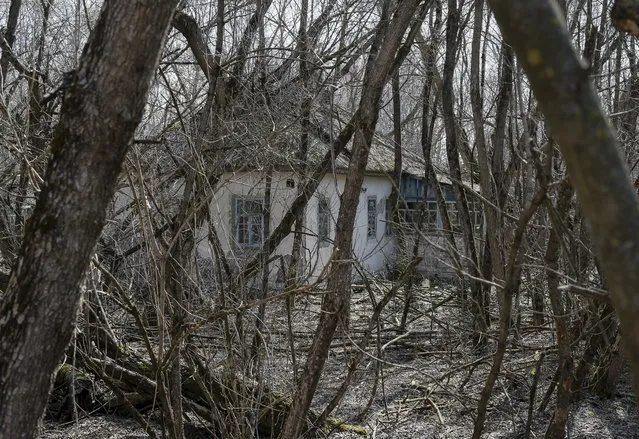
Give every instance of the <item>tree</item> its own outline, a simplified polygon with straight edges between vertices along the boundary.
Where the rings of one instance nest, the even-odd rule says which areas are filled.
[[[610,14],[614,24],[619,30],[627,32],[635,36],[639,36],[639,2],[636,0],[615,0],[615,1]]]
[[[555,2],[548,0],[530,2],[521,0],[515,1],[489,0],[506,41],[512,45],[530,81],[532,88],[567,164],[570,180],[574,187],[585,216],[589,222],[593,241],[623,332],[622,338],[634,380],[635,391],[639,396],[639,318],[639,303],[636,299],[636,286],[639,281],[639,212],[637,196],[630,183],[627,170],[620,156],[616,139],[592,86],[587,69],[572,46],[566,24]]]
[[[322,312],[293,401],[282,435],[284,439],[293,439],[299,437],[328,353],[331,341],[339,323],[346,324],[348,318],[352,265],[352,248],[353,230],[356,212],[352,207],[357,205],[374,132],[378,119],[380,99],[385,85],[394,69],[398,68],[402,60],[401,44],[405,33],[420,2],[415,0],[402,3],[391,13],[391,1],[385,1],[374,45],[367,63],[363,89],[355,121],[355,131],[352,156],[341,202],[336,228],[334,259],[327,287],[327,294],[322,301]],[[427,4],[422,4],[422,8],[404,47],[409,47],[425,15]]]
[[[75,369],[97,381],[94,406],[79,397],[60,413],[57,408],[82,380],[54,390],[47,412],[59,421],[102,407],[127,410],[152,438],[157,427],[148,420],[160,413],[162,435],[178,439],[195,423],[222,437],[281,436],[292,402],[286,393],[297,390],[284,436],[297,437],[306,429],[333,427],[332,414],[359,422],[377,405],[379,384],[394,371],[393,356],[412,346],[424,348],[440,337],[416,337],[430,320],[429,333],[455,338],[446,369],[420,374],[416,391],[435,383],[453,394],[469,384],[485,381],[474,420],[476,437],[503,411],[488,411],[488,402],[505,388],[529,393],[527,436],[532,434],[536,390],[543,398],[539,409],[554,411],[546,437],[562,437],[570,403],[588,391],[613,392],[620,367],[618,323],[612,309],[602,262],[593,254],[591,236],[555,141],[511,46],[500,35],[486,1],[311,1],[259,0],[244,2],[184,2],[174,15],[156,76],[148,90],[144,114],[126,158],[94,252],[89,277],[85,285],[79,322],[58,379]],[[72,85],[85,79],[61,73],[77,66],[82,38],[88,37],[102,2],[28,2],[0,2],[0,24],[6,28],[0,41],[0,290],[5,291],[7,267],[14,263],[49,157],[67,157],[52,137],[60,119],[63,91],[73,101]],[[639,188],[637,40],[616,32],[611,24],[632,28],[632,0],[559,1],[575,49],[591,64],[580,80],[589,76],[618,133],[618,141]],[[392,232],[368,243],[387,256],[387,268],[371,273],[368,258],[379,253],[360,254],[358,239],[351,242],[353,203],[372,187],[357,189],[363,168],[366,180],[379,163],[385,167],[373,176],[392,179],[395,193],[377,203],[377,220],[394,222]],[[237,199],[248,192],[261,208],[250,246],[237,245]],[[328,184],[341,196],[339,227],[318,228],[320,202]],[[360,413],[352,418],[347,392],[371,391]],[[339,248],[319,276],[310,255],[329,256],[332,243]],[[321,378],[332,377],[347,362],[340,387],[321,385]],[[543,375],[529,387],[517,385],[543,364]],[[17,295],[0,293],[0,311],[17,302]],[[445,288],[430,288],[423,275],[453,283]],[[82,118],[65,102],[63,123]],[[508,398],[513,416],[522,412],[521,397]],[[528,334],[535,334],[536,359],[527,356]],[[558,70],[541,57],[547,81]],[[306,336],[319,320],[310,356]],[[343,164],[351,162],[347,187],[343,190]],[[392,398],[395,378],[385,382],[388,403]],[[69,277],[57,264],[38,271],[41,278],[54,268]],[[412,408],[403,404],[399,416],[410,416]],[[39,207],[33,221],[43,224],[42,211]],[[434,408],[441,395],[429,392]],[[32,242],[34,226],[29,225],[26,238]],[[348,388],[361,377],[364,387]],[[142,411],[152,400],[157,410]],[[106,101],[116,95],[99,93]],[[370,305],[359,293],[368,292]]]
[[[142,117],[147,93],[177,0],[165,0],[151,5],[123,0],[107,0],[104,5],[97,24],[84,50],[78,70],[69,74],[66,82],[63,109],[54,139],[44,184],[32,216],[27,225],[18,258],[11,275],[0,313],[0,433],[2,437],[26,438],[35,436],[37,423],[43,412],[53,373],[60,363],[74,327],[81,296],[79,284],[90,260],[96,242],[104,224],[106,207],[113,195],[123,160],[135,130]]]

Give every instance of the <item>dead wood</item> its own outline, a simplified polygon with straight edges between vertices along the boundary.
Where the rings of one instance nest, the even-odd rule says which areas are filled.
[[[47,416],[62,422],[77,421],[79,415],[83,415],[92,411],[99,407],[102,401],[101,397],[97,393],[93,378],[89,375],[69,364],[63,364],[58,371],[55,378],[54,386],[48,401],[47,410]]]
[[[185,362],[182,366],[182,395],[185,407],[189,407],[199,416],[213,424],[218,431],[222,431],[226,422],[237,422],[236,413],[242,402],[255,407],[258,433],[264,437],[279,437],[291,405],[290,396],[259,385],[252,379],[237,372],[229,372],[223,364],[214,368],[207,367],[197,355],[194,348],[186,349]],[[88,371],[97,378],[105,382],[115,395],[110,397],[105,394],[91,394],[94,400],[99,396],[103,406],[111,410],[125,413],[138,418],[140,411],[148,410],[157,399],[156,371],[150,361],[136,354],[128,347],[121,347],[116,359],[96,350],[91,356],[84,352],[79,355],[82,369]],[[355,432],[359,434],[367,434],[364,429],[331,417],[317,426],[318,414],[310,410],[306,420],[306,430],[334,430]],[[93,387],[93,381],[87,373],[74,369],[75,373],[87,378]],[[61,370],[67,371],[73,369],[66,364]],[[80,389],[88,387],[83,383]]]

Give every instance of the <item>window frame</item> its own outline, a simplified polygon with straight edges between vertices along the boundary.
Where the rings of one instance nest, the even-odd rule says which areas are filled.
[[[483,224],[483,205],[481,201],[469,199],[466,204],[472,227],[475,232],[481,231]],[[456,201],[446,201],[447,209],[453,230],[454,233],[462,233],[461,221]]]
[[[421,227],[420,232],[432,232],[438,229],[439,210],[436,201],[432,200],[412,199],[413,200],[404,201],[398,210],[399,214],[399,218],[405,233],[415,233],[418,229],[421,214]]]
[[[377,202],[377,195],[367,196],[367,240],[377,239]],[[373,206],[373,208],[371,211],[371,206]],[[371,205],[371,201],[373,204]]]
[[[234,223],[234,227],[235,231],[234,236],[236,244],[241,247],[258,247],[262,245],[264,241],[264,199],[260,197],[248,196],[235,196],[233,201]],[[240,205],[247,202],[259,204],[259,214],[251,214],[239,211],[245,207]],[[247,219],[246,227],[247,239],[246,242],[242,235],[242,217]],[[255,224],[259,227],[259,237],[255,238],[256,233],[254,231]],[[256,218],[259,218],[259,223],[256,224]]]
[[[393,220],[392,215],[393,211],[393,207],[391,204],[391,199],[389,196],[385,201],[385,236],[393,236],[393,223],[392,225]]]
[[[331,222],[332,216],[330,198],[323,194],[318,194],[317,199],[317,231],[318,243],[320,247],[325,247],[331,245]]]
[[[461,233],[462,230],[459,212],[456,200],[447,200],[445,202],[446,208],[452,229],[451,231],[454,233]]]
[[[438,205],[436,200],[427,200],[424,207],[424,215],[423,224],[426,231],[433,231],[437,230],[438,226],[439,214],[439,210]]]

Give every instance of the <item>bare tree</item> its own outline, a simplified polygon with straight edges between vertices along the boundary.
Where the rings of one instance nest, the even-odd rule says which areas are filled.
[[[327,288],[327,294],[323,299],[321,316],[291,407],[282,436],[287,439],[299,437],[308,410],[327,357],[330,344],[338,324],[346,324],[348,316],[352,264],[351,260],[353,231],[356,210],[351,207],[357,205],[365,169],[378,116],[380,98],[390,73],[402,63],[398,53],[404,35],[420,2],[416,1],[404,2],[392,12],[390,7],[391,1],[386,1],[383,7],[379,26],[376,37],[377,41],[371,51],[366,68],[363,88],[355,122],[355,135],[352,156],[341,202],[336,228],[334,259]],[[423,5],[420,17],[412,26],[416,27],[420,26],[427,6]],[[406,44],[410,46],[410,37]]]
[[[55,136],[52,155],[36,208],[27,226],[19,256],[11,275],[0,313],[0,350],[3,360],[0,364],[0,435],[4,437],[35,437],[37,422],[43,412],[54,371],[61,360],[73,330],[81,295],[78,287],[104,223],[106,206],[111,199],[124,156],[143,112],[147,90],[177,1],[169,0],[151,5],[112,0],[105,3],[99,21],[85,49],[79,69],[68,77],[62,116]]]
[[[636,286],[639,281],[639,237],[636,232],[639,227],[639,214],[637,196],[630,183],[627,171],[619,154],[617,141],[592,87],[587,70],[573,47],[561,13],[553,1],[540,1],[536,2],[491,0],[490,3],[506,40],[513,46],[530,80],[533,89],[567,164],[569,174],[585,216],[590,224],[594,247],[598,255],[624,334],[622,338],[633,375],[635,391],[639,393],[639,321],[636,317],[639,313],[639,304],[634,299]]]

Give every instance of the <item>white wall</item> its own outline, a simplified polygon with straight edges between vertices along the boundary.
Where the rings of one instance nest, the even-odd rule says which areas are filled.
[[[391,235],[386,235],[386,200],[391,195],[392,183],[387,177],[375,176],[367,176],[364,180],[358,206],[354,231],[354,254],[366,272],[384,274],[392,264],[395,249],[394,240]],[[367,237],[368,225],[368,219],[367,198],[376,196],[377,210],[377,225],[376,236],[372,238]]]
[[[391,236],[386,236],[385,213],[385,203],[391,191],[391,181],[385,176],[365,176],[357,210],[353,237],[354,255],[364,271],[376,274],[384,274],[394,255],[394,241]],[[246,196],[263,198],[266,185],[264,173],[228,173],[223,175],[220,185],[211,202],[211,213],[212,223],[217,231],[222,249],[229,260],[239,268],[258,249],[238,246],[235,241],[232,210],[233,196]],[[307,205],[306,226],[303,242],[305,255],[306,270],[312,282],[320,274],[329,259],[333,249],[332,245],[320,246],[317,239],[318,225],[318,197],[314,195]],[[277,226],[297,195],[299,183],[291,172],[273,172],[271,187],[271,232]],[[330,240],[334,239],[335,225],[339,212],[339,196],[343,190],[346,177],[342,174],[325,175],[316,193],[325,195],[330,200],[332,221],[330,231]],[[367,199],[372,196],[377,197],[377,232],[374,238],[367,238]],[[292,254],[293,234],[283,240],[274,253],[278,255],[288,255]],[[207,239],[202,239],[198,246],[199,257],[211,257],[212,250]],[[271,280],[276,281],[280,262],[274,262],[271,271]],[[287,187],[287,180],[295,179],[295,188]]]
[[[391,236],[386,235],[385,211],[386,200],[390,194],[392,186],[390,181],[387,177],[379,176],[365,176],[359,199],[355,221],[353,233],[353,246],[355,258],[363,271],[374,274],[385,274],[388,265],[394,254],[394,241]],[[317,263],[311,268],[313,277],[318,276],[329,259],[333,249],[332,245],[319,248],[316,235],[318,229],[317,220],[318,198],[314,197],[309,203],[307,214],[307,224],[309,228],[315,235],[307,239],[307,247]],[[343,191],[346,177],[342,174],[325,176],[316,193],[326,195],[331,201],[331,211],[333,219],[330,236],[334,239],[336,221],[339,213],[340,203],[340,195]],[[367,233],[368,229],[367,198],[373,196],[377,198],[377,232],[374,238],[368,238]]]
[[[235,196],[263,198],[266,186],[265,175],[256,173],[225,173],[222,177],[210,205],[212,224],[216,231],[223,251],[230,264],[239,270],[247,260],[258,251],[260,247],[241,246],[237,245],[233,223],[233,201]],[[271,231],[276,227],[297,194],[297,181],[294,188],[287,187],[286,181],[293,178],[292,173],[273,172],[271,187]],[[276,249],[275,254],[283,255],[291,252],[293,237],[289,234]],[[198,243],[198,252],[200,257],[212,257],[213,251],[207,238]],[[275,273],[276,263],[272,272]]]

